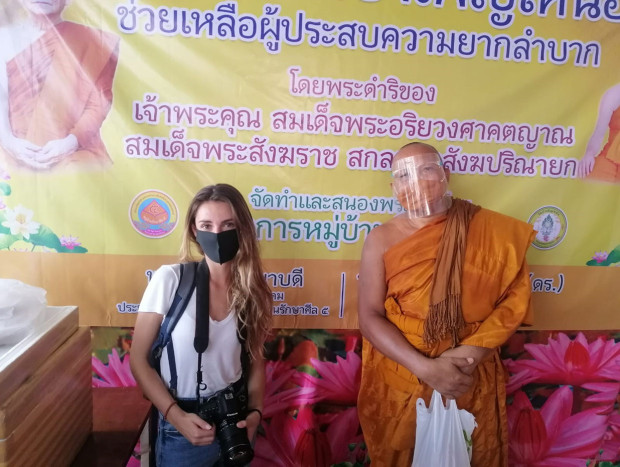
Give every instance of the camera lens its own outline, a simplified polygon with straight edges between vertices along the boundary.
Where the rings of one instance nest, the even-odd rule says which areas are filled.
[[[225,465],[230,466],[242,466],[248,464],[255,455],[247,437],[247,429],[236,427],[237,418],[225,419],[217,426],[217,434],[220,444],[221,452]]]

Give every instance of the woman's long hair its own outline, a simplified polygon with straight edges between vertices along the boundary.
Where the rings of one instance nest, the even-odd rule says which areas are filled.
[[[211,201],[225,202],[231,206],[239,240],[239,250],[232,261],[231,270],[231,283],[228,292],[230,307],[237,311],[241,325],[246,331],[246,348],[254,360],[262,356],[264,342],[271,330],[272,300],[272,293],[264,276],[255,226],[247,204],[241,193],[230,184],[217,184],[204,187],[195,195],[188,209],[180,255],[182,261],[193,261],[192,245],[202,252],[194,233],[195,220],[198,209],[204,202]]]

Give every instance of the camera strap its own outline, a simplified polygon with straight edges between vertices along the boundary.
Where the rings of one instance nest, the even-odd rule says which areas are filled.
[[[195,333],[193,345],[198,355],[198,363],[196,375],[196,397],[200,400],[200,390],[207,387],[203,384],[202,363],[202,353],[207,349],[209,341],[209,313],[210,307],[209,298],[210,276],[208,267],[204,258],[198,265],[196,273],[196,320]]]

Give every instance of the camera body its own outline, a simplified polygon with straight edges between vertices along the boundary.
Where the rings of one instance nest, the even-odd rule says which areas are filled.
[[[198,405],[198,416],[214,426],[216,430],[216,436],[220,444],[221,457],[225,465],[233,467],[246,465],[253,459],[254,452],[247,436],[247,430],[236,426],[237,422],[245,419],[248,398],[246,387],[235,393],[232,385],[214,394]]]

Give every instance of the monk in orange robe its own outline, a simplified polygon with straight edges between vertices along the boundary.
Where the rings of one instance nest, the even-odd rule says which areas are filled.
[[[416,402],[421,396],[428,407],[433,388],[446,397],[456,399],[457,406],[472,413],[478,424],[472,435],[473,447],[472,465],[482,467],[506,466],[508,450],[505,381],[506,376],[498,350],[521,324],[531,324],[531,287],[525,254],[535,234],[530,224],[455,199],[447,210],[440,210],[423,217],[410,217],[406,211],[371,232],[364,245],[359,278],[359,320],[361,333],[364,337],[362,377],[358,401],[358,413],[373,466],[411,466],[416,428]],[[393,164],[406,157],[420,163],[441,159],[434,147],[420,143],[410,143],[395,155]],[[429,185],[421,188],[415,196],[419,197],[435,188]],[[403,207],[413,202],[396,194]],[[444,284],[444,293],[436,301],[436,292]],[[440,187],[438,193],[432,196],[442,195],[444,188]],[[447,289],[445,276],[450,276]]]
[[[597,122],[586,148],[585,154],[578,166],[578,173],[579,177],[614,183],[620,183],[620,84],[617,84],[606,91],[601,99],[599,106]],[[599,152],[605,135],[608,131],[607,142]]]
[[[25,0],[24,5],[31,13],[30,19],[40,30],[31,43],[17,51],[15,55],[6,61],[6,86],[1,119],[5,119],[0,129],[1,155],[7,164],[34,169],[46,169],[78,165],[82,168],[102,168],[112,163],[100,135],[100,128],[110,109],[112,100],[112,85],[118,57],[118,38],[111,34],[82,25],[62,20],[59,15],[64,7],[64,0],[52,0],[38,3]]]

